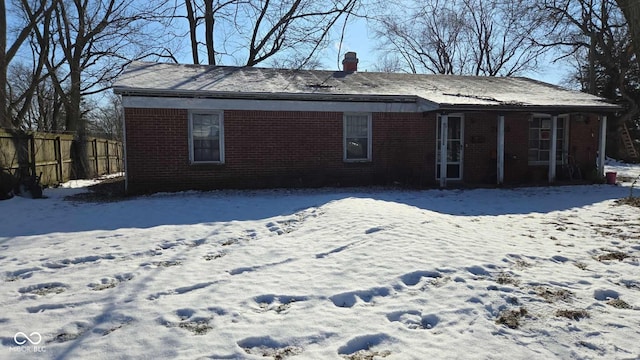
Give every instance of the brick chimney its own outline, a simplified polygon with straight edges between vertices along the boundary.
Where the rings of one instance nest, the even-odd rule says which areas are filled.
[[[358,60],[357,56],[355,52],[346,52],[344,58],[342,62],[343,66],[343,71],[346,72],[356,72],[357,70]]]

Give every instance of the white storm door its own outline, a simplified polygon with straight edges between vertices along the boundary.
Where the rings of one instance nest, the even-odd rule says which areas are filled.
[[[447,116],[446,147],[446,180],[462,180],[463,171],[464,143],[464,121],[461,115],[452,114]],[[437,122],[436,160],[436,179],[440,179],[441,171],[441,158],[442,139],[441,128],[442,118],[439,114]]]

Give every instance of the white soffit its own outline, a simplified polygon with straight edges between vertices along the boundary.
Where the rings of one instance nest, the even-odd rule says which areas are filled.
[[[173,98],[163,97],[123,96],[123,106],[127,108],[150,108],[183,109],[191,110],[196,109],[237,110],[264,111],[302,111],[325,112],[415,112],[433,111],[437,109],[436,105],[426,102],[414,103],[402,102],[365,102],[351,101],[347,102],[329,101],[270,100],[232,99]]]

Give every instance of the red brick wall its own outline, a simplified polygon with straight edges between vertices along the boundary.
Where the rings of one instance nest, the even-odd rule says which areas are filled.
[[[420,113],[375,113],[372,117],[372,162],[362,163],[343,162],[343,112],[224,111],[225,164],[189,164],[188,111],[171,109],[147,109],[125,108],[128,184],[130,192],[168,191],[190,189],[301,186],[309,187],[400,183],[418,185],[433,183],[435,137],[429,134],[435,131],[435,120]]]
[[[497,171],[497,119],[498,115],[493,113],[483,113],[476,112],[465,114],[464,119],[465,123],[464,168],[463,174],[465,183],[484,183],[495,184]]]
[[[125,108],[126,130],[126,159],[127,177],[131,189],[137,192],[164,190],[166,186],[175,181],[183,181],[181,174],[185,169],[185,164],[188,164],[188,123],[186,110],[168,109],[147,109]]]
[[[465,183],[495,183],[497,170],[497,113],[466,113],[465,118],[465,142],[464,179]],[[528,163],[528,132],[530,113],[504,113],[505,119],[505,183],[516,183],[545,182],[548,178],[548,165],[531,166]],[[577,121],[575,116],[570,117],[569,132],[569,153],[581,168],[584,175],[594,167],[598,145],[598,136],[599,122],[597,116],[589,115],[586,121]],[[565,176],[563,164],[558,164],[556,172],[558,180]]]
[[[509,184],[529,182],[532,179],[531,170],[528,164],[528,156],[529,120],[531,114],[525,113],[505,113],[505,137],[504,182]]]
[[[436,114],[410,113],[373,113],[373,159],[375,164],[377,177],[387,183],[399,182],[405,184],[417,184],[422,185],[435,184]]]
[[[581,169],[583,176],[587,176],[589,172],[594,171],[595,167],[598,149],[598,140],[600,122],[598,116],[594,115],[585,115],[584,119],[578,119],[574,116],[571,117],[569,128],[569,154],[574,158],[575,162]]]
[[[395,183],[424,186],[435,185],[436,123],[437,113],[372,113],[372,161],[364,163],[343,162],[343,112],[224,111],[225,164],[189,164],[188,111],[175,109],[148,109],[126,108],[126,155],[129,191],[136,192],[169,191],[190,189],[339,186]],[[497,130],[497,113],[470,112],[465,114],[464,182],[468,184],[495,183],[496,177]],[[528,113],[505,113],[505,183],[521,183],[546,180],[547,168],[543,166],[533,167],[528,165]],[[569,150],[579,164],[592,164],[596,157],[598,120],[593,116],[586,122],[572,119],[570,124]]]

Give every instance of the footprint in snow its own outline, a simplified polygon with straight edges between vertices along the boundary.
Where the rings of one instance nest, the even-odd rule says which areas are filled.
[[[376,227],[370,228],[366,230],[365,229],[365,234],[371,234],[382,231],[387,229],[388,228],[382,226],[380,227]]]
[[[338,354],[348,359],[372,359],[377,356],[381,357],[385,357],[391,354],[388,350],[375,351],[371,349],[375,347],[380,347],[385,344],[394,342],[395,340],[388,335],[383,333],[372,334],[355,337],[342,346],[338,350]]]
[[[594,298],[599,301],[603,301],[612,300],[618,299],[620,297],[620,293],[616,291],[607,289],[600,289],[594,291]]]
[[[58,294],[66,291],[69,287],[68,285],[58,282],[54,282],[50,283],[45,283],[33,285],[26,287],[20,288],[18,291],[23,294],[31,294],[38,295],[42,296],[52,294]]]
[[[265,225],[269,231],[278,235],[288,234],[294,231],[299,227],[309,218],[316,217],[322,214],[318,212],[316,208],[311,208],[309,209],[303,210],[296,213],[291,217],[285,220],[279,220],[274,222],[270,222]]]
[[[81,336],[92,327],[90,323],[85,321],[75,321],[66,325],[51,339],[45,342],[50,343],[56,342],[57,343],[62,343],[77,339]]]
[[[100,260],[113,260],[117,258],[110,254],[105,255],[94,255],[82,257],[78,257],[73,259],[65,259],[58,261],[44,263],[43,266],[52,269],[57,269],[66,267],[72,265],[79,265],[88,263],[92,263],[96,262]]]
[[[159,319],[159,323],[168,328],[177,327],[191,332],[195,335],[203,335],[210,331],[213,328],[210,324],[212,317],[199,317],[193,316],[196,314],[196,310],[188,308],[183,308],[175,311],[171,319]]]
[[[400,278],[403,283],[408,286],[415,286],[420,282],[422,278],[426,278],[435,279],[442,277],[441,273],[437,271],[413,271],[415,272],[408,273],[401,276]]]
[[[348,292],[343,293],[334,295],[329,298],[335,306],[339,307],[350,308],[354,306],[359,299],[366,303],[373,302],[374,298],[381,297],[385,297],[391,294],[388,288],[380,287],[378,288],[373,288],[368,290]]]
[[[180,295],[191,292],[197,290],[203,289],[215,284],[219,283],[221,281],[214,281],[208,282],[198,283],[193,285],[182,287],[160,292],[155,293],[148,296],[146,299],[152,301],[164,296],[175,295]]]
[[[116,287],[118,284],[129,281],[133,279],[134,275],[130,273],[116,275],[113,277],[102,278],[99,282],[95,283],[91,283],[88,285],[92,290],[96,291],[100,291]]]
[[[491,276],[490,272],[485,269],[484,267],[480,266],[472,266],[466,268],[467,271],[476,276]]]
[[[254,299],[258,306],[257,312],[262,312],[273,311],[279,314],[287,311],[292,305],[294,303],[308,300],[308,297],[302,296],[298,296],[276,295],[268,294],[266,295],[261,295],[254,298]]]
[[[271,357],[275,359],[283,359],[287,357],[301,354],[304,351],[302,347],[288,344],[283,342],[280,342],[268,336],[262,337],[252,337],[246,338],[237,342],[238,346],[244,349],[247,354],[265,357]]]
[[[100,325],[95,327],[92,331],[94,333],[102,336],[106,336],[113,332],[122,328],[134,322],[135,318],[120,313],[114,312],[115,313],[109,312],[105,314],[96,318],[95,323]]]
[[[423,315],[420,311],[414,310],[409,310],[407,311],[402,311],[394,312],[387,314],[387,319],[391,322],[399,322],[406,326],[407,328],[412,329],[432,329],[436,327],[440,321],[440,318],[435,314],[429,314]]]
[[[9,282],[15,281],[19,279],[25,279],[30,278],[33,274],[33,273],[37,271],[42,270],[42,268],[38,267],[32,267],[34,268],[29,268],[17,270],[15,271],[8,272],[7,271],[5,280]]]

